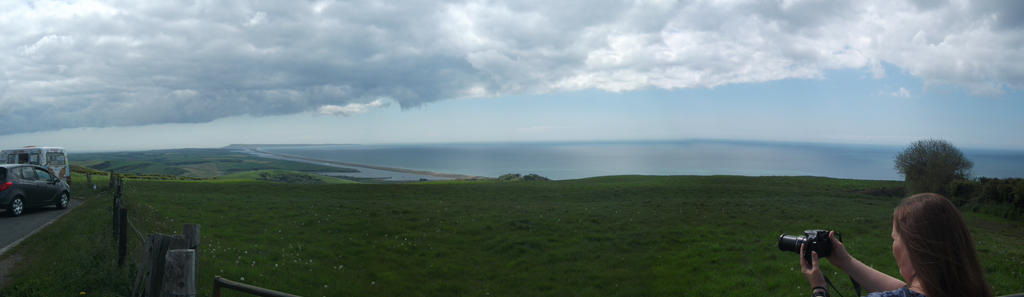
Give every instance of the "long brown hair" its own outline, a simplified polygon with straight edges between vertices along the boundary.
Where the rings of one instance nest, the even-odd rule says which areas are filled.
[[[984,276],[971,235],[959,210],[946,198],[938,194],[930,193],[922,193],[905,198],[894,211],[893,224],[895,231],[901,238],[916,273],[912,278],[919,282],[929,297],[979,296],[984,297],[991,297],[993,293]]]

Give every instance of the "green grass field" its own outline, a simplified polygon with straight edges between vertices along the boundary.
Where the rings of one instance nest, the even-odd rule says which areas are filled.
[[[797,254],[776,249],[779,233],[798,233],[810,227],[841,230],[850,252],[862,261],[892,275],[898,275],[889,237],[891,211],[900,198],[863,195],[861,190],[900,187],[903,183],[802,177],[682,177],[620,176],[552,182],[440,182],[401,184],[288,184],[254,181],[129,181],[126,197],[133,221],[146,232],[177,233],[183,223],[203,224],[200,296],[210,296],[214,275],[304,296],[779,296],[805,296],[809,290],[799,271]],[[109,196],[101,194],[16,249],[25,258],[0,296],[72,296],[83,290],[94,296],[127,295],[133,262],[120,269],[110,263],[114,257],[110,235]],[[967,214],[986,272],[997,294],[1024,292],[1024,230],[1020,223],[973,214]],[[854,294],[846,276],[827,264],[825,270],[847,296]]]

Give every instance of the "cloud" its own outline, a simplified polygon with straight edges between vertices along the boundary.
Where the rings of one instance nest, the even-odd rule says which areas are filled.
[[[890,96],[904,98],[910,98],[911,95],[909,91],[903,87],[900,87],[899,89],[891,93],[889,93]]]
[[[800,78],[820,78],[832,69],[865,69],[878,78],[885,77],[883,62],[902,69],[931,85],[954,85],[975,93],[997,95],[1024,87],[1024,64],[1009,62],[1024,60],[1024,1],[825,1],[805,0],[769,1],[547,1],[387,1],[243,2],[221,1],[175,2],[107,1],[69,1],[2,2],[0,10],[0,119],[6,124],[1,134],[72,128],[203,122],[238,115],[262,116],[308,112],[343,114],[346,106],[370,106],[380,98],[390,98],[404,109],[443,99],[595,89],[617,92],[649,88],[709,88],[723,85]]]
[[[343,106],[331,105],[330,104],[321,106],[317,109],[317,113],[324,115],[337,115],[348,116],[362,114],[370,111],[370,110],[388,106],[389,104],[382,99],[378,99],[365,104],[355,103],[350,103]]]

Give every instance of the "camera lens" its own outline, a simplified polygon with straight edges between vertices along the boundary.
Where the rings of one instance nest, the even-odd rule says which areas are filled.
[[[797,236],[793,235],[781,234],[778,241],[778,246],[780,250],[786,251],[790,251],[800,253],[800,246],[806,241],[806,237],[802,236]]]

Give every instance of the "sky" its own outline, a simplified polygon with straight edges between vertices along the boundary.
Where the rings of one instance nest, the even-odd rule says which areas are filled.
[[[0,1],[0,146],[49,145],[80,151],[96,151],[223,146],[234,143],[398,143],[719,139],[902,145],[924,138],[942,138],[964,147],[1024,150],[1024,95],[1024,1],[738,1],[588,1]]]

